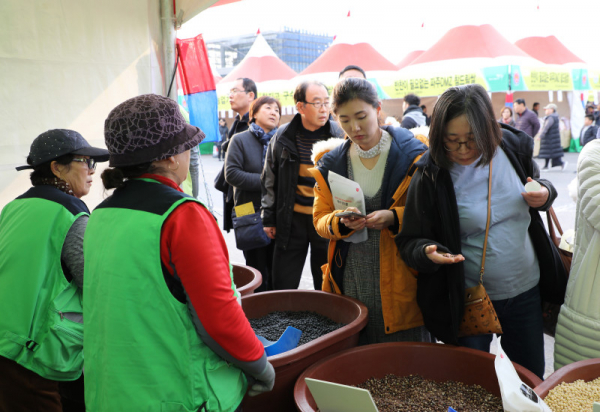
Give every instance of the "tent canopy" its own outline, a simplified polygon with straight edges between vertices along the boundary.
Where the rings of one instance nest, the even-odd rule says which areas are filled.
[[[526,58],[530,58],[530,56],[522,50],[508,41],[491,25],[486,24],[479,26],[462,26],[451,29],[437,42],[430,48],[413,61],[410,65],[414,65],[438,61],[471,58],[495,58],[505,56],[512,56]]]
[[[505,39],[493,26],[487,24],[479,26],[462,26],[451,29],[430,48],[404,67],[399,70],[395,80],[382,82],[382,87],[391,96],[415,93],[421,96],[431,96],[440,94],[449,87],[473,83],[480,84],[489,91],[525,90],[523,77],[532,78],[531,71],[525,73],[523,67],[539,67],[544,65]]]
[[[299,74],[303,75],[328,72],[338,72],[349,65],[357,65],[366,71],[387,70],[397,70],[396,66],[384,57],[369,44],[363,43],[354,44],[340,43],[334,44],[329,48],[311,64]]]
[[[531,56],[547,64],[557,64],[559,65],[571,63],[586,63],[574,54],[562,43],[554,36],[549,36],[547,37],[527,37],[515,42],[515,45]]]
[[[177,18],[178,22],[180,25],[188,21],[197,15],[202,11],[209,7],[215,7],[236,2],[241,0],[173,0],[173,6],[174,14]]]
[[[175,10],[185,9],[183,16],[192,17],[217,0],[169,0],[165,9],[165,0],[126,1],[118,0],[80,0],[73,2],[37,0],[3,0],[0,4],[0,67],[5,81],[0,89],[1,100],[5,103],[0,111],[0,122],[3,126],[3,133],[0,139],[0,208],[21,193],[30,185],[28,173],[16,172],[13,167],[24,164],[32,140],[41,133],[51,128],[66,128],[78,131],[93,145],[100,146],[104,144],[103,125],[108,113],[118,104],[131,97],[147,93],[166,94],[172,74],[172,65],[165,63],[163,50],[174,46],[164,34],[163,26],[174,30],[169,23]],[[104,195],[102,185],[95,183],[85,202],[92,208]]]
[[[296,72],[293,70],[279,58],[268,44],[263,35],[259,33],[248,53],[240,63],[226,76],[219,83],[225,83],[232,82],[239,78],[245,77],[253,80],[257,83],[273,80],[288,80],[296,76]]]
[[[407,54],[396,66],[399,70],[406,66],[410,64],[417,58],[426,51],[423,50],[416,50]]]
[[[356,28],[357,23],[353,15],[349,11],[348,14],[338,28],[338,32],[331,46],[322,53],[318,58],[299,74],[299,76],[321,73],[338,73],[349,65],[355,65],[360,67],[366,71],[397,71],[396,66],[387,59],[368,43],[364,42],[363,33]]]

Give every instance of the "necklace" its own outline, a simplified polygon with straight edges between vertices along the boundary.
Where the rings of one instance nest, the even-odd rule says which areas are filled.
[[[381,136],[379,142],[369,150],[362,150],[358,144],[356,144],[356,148],[358,156],[362,158],[368,159],[373,158],[381,154],[382,149],[388,139],[386,134],[383,134],[383,131],[381,131]]]

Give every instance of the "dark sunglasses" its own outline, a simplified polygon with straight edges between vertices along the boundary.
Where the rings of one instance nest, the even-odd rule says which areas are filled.
[[[73,161],[77,162],[86,163],[88,167],[89,170],[95,170],[96,168],[97,162],[92,158],[74,158]]]

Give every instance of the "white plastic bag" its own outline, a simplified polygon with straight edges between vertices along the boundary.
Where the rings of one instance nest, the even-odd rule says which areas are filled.
[[[499,336],[498,341],[498,350],[495,360],[495,368],[500,388],[503,406],[505,412],[551,412],[551,410],[539,396],[527,385],[520,379],[512,363],[503,350],[501,346],[501,339]]]

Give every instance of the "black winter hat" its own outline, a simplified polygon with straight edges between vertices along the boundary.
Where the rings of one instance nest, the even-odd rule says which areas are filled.
[[[105,122],[105,142],[110,154],[110,167],[116,167],[131,166],[164,159],[186,151],[197,145],[205,138],[205,134],[198,128],[187,123],[181,113],[179,106],[174,100],[155,94],[147,94],[132,98],[115,107],[109,114]]]
[[[41,134],[35,139],[31,145],[29,154],[27,158],[28,165],[16,167],[18,171],[26,169],[32,169],[42,164],[50,161],[67,154],[73,154],[77,155],[88,156],[99,162],[106,162],[109,158],[109,152],[105,149],[92,147],[78,132],[66,129],[52,129]]]

